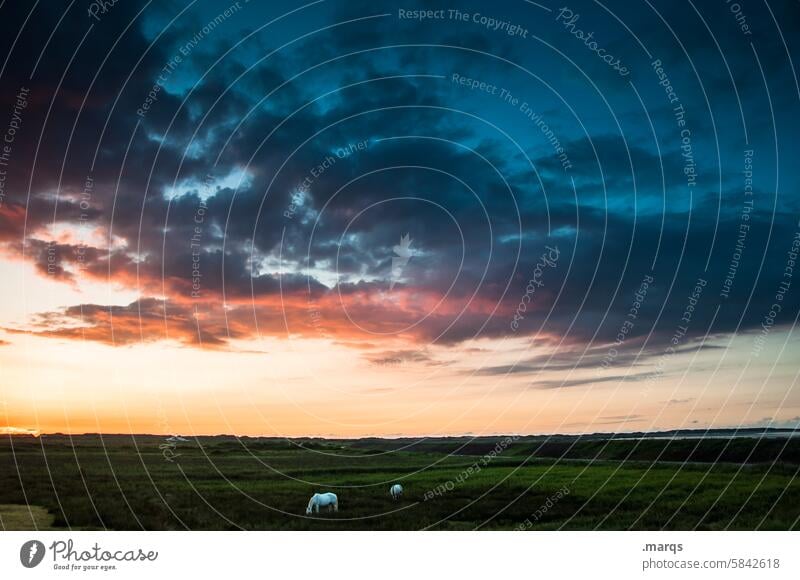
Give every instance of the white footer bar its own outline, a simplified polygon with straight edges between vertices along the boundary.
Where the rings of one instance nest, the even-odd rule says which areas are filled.
[[[515,578],[577,577],[626,579],[631,578],[800,578],[800,534],[789,532],[347,532],[1,532],[0,537],[0,578],[192,578],[188,574],[203,578],[280,578],[412,580],[434,577],[465,579],[499,580],[513,574]]]

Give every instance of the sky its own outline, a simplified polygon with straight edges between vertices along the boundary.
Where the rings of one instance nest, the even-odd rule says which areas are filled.
[[[0,433],[130,433],[356,437],[521,433],[572,433],[726,427],[796,427],[800,422],[797,319],[800,312],[798,126],[798,2],[528,2],[290,2],[130,1],[101,4],[77,0],[57,9],[40,2],[7,2],[0,6],[0,350]]]

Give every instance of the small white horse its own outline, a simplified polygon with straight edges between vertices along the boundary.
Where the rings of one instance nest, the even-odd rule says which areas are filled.
[[[310,499],[306,510],[306,514],[309,515],[314,511],[318,514],[321,507],[328,507],[330,512],[331,508],[334,512],[338,512],[338,499],[336,494],[328,492],[329,493],[315,493]]]
[[[402,496],[403,492],[403,487],[399,484],[393,484],[390,489],[390,493],[392,497],[392,499],[396,500],[400,498]]]

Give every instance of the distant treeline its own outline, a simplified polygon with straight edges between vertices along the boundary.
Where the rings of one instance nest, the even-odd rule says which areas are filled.
[[[630,435],[610,437],[600,437],[593,435],[577,437],[556,436],[547,438],[520,438],[509,446],[503,456],[518,459],[522,456],[536,458],[586,460],[694,462],[709,463],[719,462],[732,463],[781,463],[800,464],[800,437],[763,436],[737,437],[716,435],[712,437],[692,438],[684,433],[671,439],[667,436],[634,438]],[[493,437],[470,439],[429,439],[416,442],[409,447],[407,442],[399,447],[421,452],[442,453],[452,453],[458,455],[481,455],[491,450],[499,439]],[[386,448],[386,442],[381,440],[360,440],[351,443],[351,447],[367,447],[374,450]]]
[[[515,437],[498,459],[518,462],[522,459],[560,459],[590,461],[595,460],[618,461],[716,463],[783,463],[800,465],[800,437],[795,437],[792,430],[760,428],[733,430],[728,429],[609,434],[530,436]],[[216,455],[232,451],[265,452],[323,451],[330,455],[355,453],[373,455],[395,452],[446,454],[460,456],[480,456],[490,452],[509,436],[460,437],[329,439],[319,438],[236,437],[227,435],[187,438],[179,447],[202,447],[208,455]],[[58,434],[38,437],[24,436],[0,438],[0,449],[14,444],[18,448],[60,445],[87,447],[124,448],[150,450],[164,437],[153,435],[79,435],[70,437]]]

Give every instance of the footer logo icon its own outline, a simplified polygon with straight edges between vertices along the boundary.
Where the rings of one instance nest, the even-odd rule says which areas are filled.
[[[33,568],[40,564],[45,555],[45,547],[43,543],[37,540],[30,540],[23,544],[20,550],[20,560],[23,566],[27,568]]]

